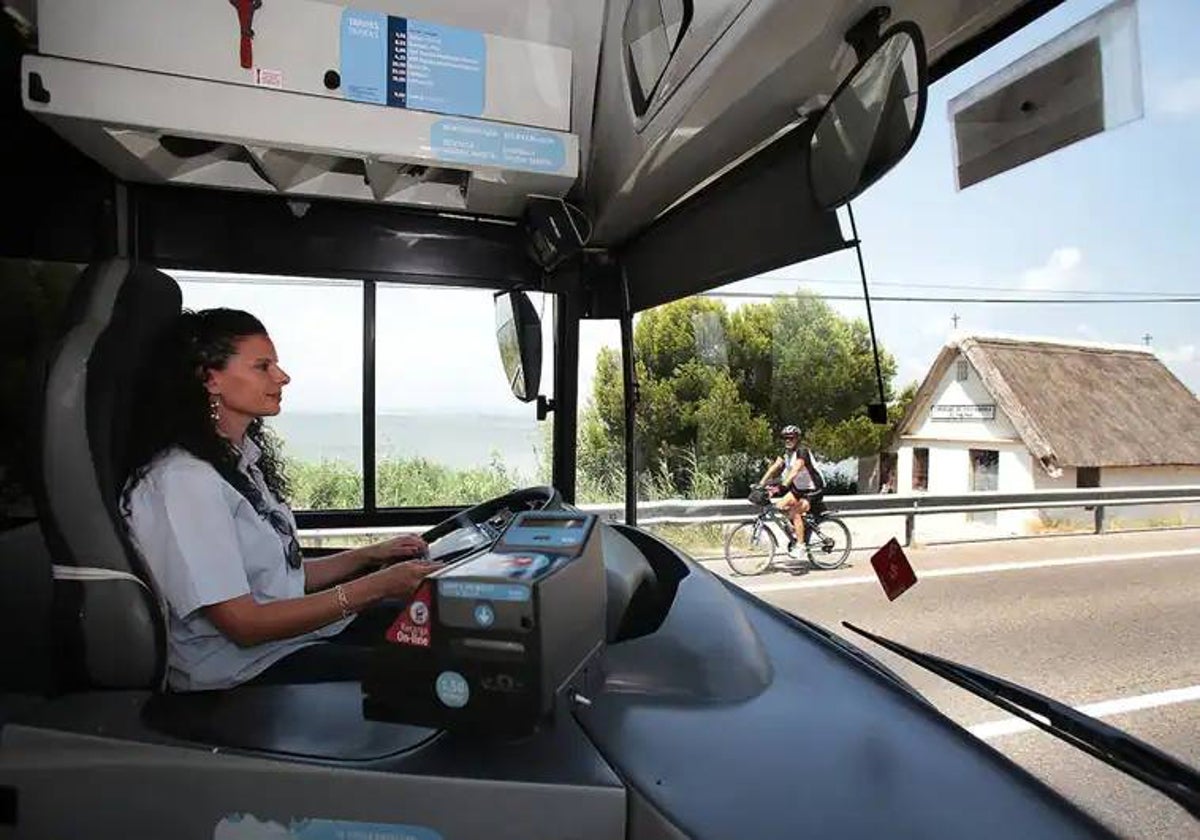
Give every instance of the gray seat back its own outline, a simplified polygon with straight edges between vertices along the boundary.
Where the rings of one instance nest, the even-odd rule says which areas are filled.
[[[151,578],[129,540],[119,512],[119,496],[129,470],[126,448],[134,406],[134,391],[155,340],[181,312],[181,290],[172,278],[152,268],[121,259],[91,265],[82,275],[68,305],[62,337],[48,355],[35,424],[40,433],[35,493],[41,526],[54,563],[55,631],[61,678],[67,685],[115,688],[158,688],[165,673],[165,614]]]

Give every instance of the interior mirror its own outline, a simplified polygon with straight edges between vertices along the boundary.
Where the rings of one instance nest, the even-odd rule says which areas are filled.
[[[506,377],[515,396],[521,401],[528,402],[537,398],[540,382],[542,355],[542,340],[540,319],[532,303],[525,293],[517,291],[499,292],[495,297],[495,304],[497,339],[502,363]]]
[[[809,173],[814,197],[822,208],[831,209],[851,200],[889,171],[909,150],[917,137],[925,112],[928,85],[925,49],[920,30],[912,23],[899,23],[882,35],[838,88],[817,117],[810,144]]]

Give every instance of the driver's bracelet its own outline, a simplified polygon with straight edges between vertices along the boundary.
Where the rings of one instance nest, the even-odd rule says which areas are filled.
[[[350,605],[348,597],[342,584],[337,584],[334,588],[334,592],[337,602],[342,614],[342,618],[348,618],[355,614]]]

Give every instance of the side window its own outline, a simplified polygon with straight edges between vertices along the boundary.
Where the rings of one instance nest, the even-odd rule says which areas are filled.
[[[631,88],[631,94],[635,111],[640,116],[645,113],[670,59],[683,37],[692,18],[692,0],[632,0],[626,15],[623,32],[624,47]]]
[[[290,503],[295,510],[354,510],[363,506],[362,405],[362,353],[363,285],[356,281],[270,280],[259,277],[218,278],[177,272],[185,307],[194,310],[219,306],[247,310],[264,324],[276,347],[281,367],[292,377],[283,394],[282,412],[266,424],[280,439],[291,490]]]
[[[624,444],[624,378],[620,348],[621,342],[619,321],[611,320],[583,320],[580,325],[578,411],[577,500],[582,503],[619,503],[624,499],[625,479]]]
[[[494,293],[490,290],[380,284],[377,288],[376,413],[376,500],[379,508],[469,504],[549,480],[552,420],[538,421],[534,404],[516,400],[505,377],[496,336]],[[549,296],[530,292],[530,299],[541,318],[543,347],[540,394],[553,394],[553,319]]]
[[[918,447],[913,449],[913,458],[912,489],[915,491],[928,491],[929,467],[929,450],[925,447]]]

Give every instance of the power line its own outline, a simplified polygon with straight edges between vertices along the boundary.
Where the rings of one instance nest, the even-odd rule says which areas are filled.
[[[1060,304],[1073,305],[1096,304],[1117,304],[1200,303],[1200,296],[1163,297],[1159,298],[1095,298],[1083,299],[1061,298],[1005,298],[873,296],[872,301],[906,303],[968,303],[991,304]],[[727,298],[770,299],[788,295],[786,293],[726,292],[715,291],[703,293],[705,297]],[[852,295],[822,295],[817,296],[824,300],[843,301],[862,301],[863,297]]]
[[[964,291],[1030,293],[1035,293],[1042,290],[1019,287],[1007,287],[984,285],[909,283],[882,281],[875,281],[870,284],[876,286]],[[833,285],[857,285],[857,281],[846,279],[800,279],[780,277],[761,276],[752,279],[759,280],[818,285],[824,284]],[[1113,295],[1115,290],[1091,289],[1053,289],[1054,294],[1089,295]],[[1120,290],[1120,294],[1128,296],[1146,296],[1153,297],[1178,295],[1179,291]]]

